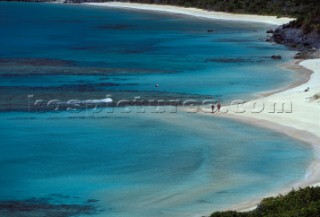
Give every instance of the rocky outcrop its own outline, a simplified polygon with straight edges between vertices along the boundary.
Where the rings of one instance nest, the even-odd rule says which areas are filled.
[[[303,50],[297,53],[294,57],[296,59],[319,59],[320,57],[320,51],[315,49],[311,49],[309,50]]]
[[[290,24],[286,24],[288,25],[283,25],[277,28],[273,33],[270,39],[275,42],[281,44],[301,50],[312,50],[319,49],[320,47],[320,35],[319,33],[315,31],[310,33],[304,33],[302,29],[301,28],[291,27]]]

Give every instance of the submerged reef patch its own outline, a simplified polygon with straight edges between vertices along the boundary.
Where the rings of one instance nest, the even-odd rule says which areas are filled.
[[[68,217],[82,215],[91,215],[95,214],[99,212],[96,206],[92,205],[94,203],[86,204],[69,204],[60,203],[56,204],[51,202],[52,198],[30,198],[32,199],[18,200],[8,200],[0,201],[0,216],[15,217]]]

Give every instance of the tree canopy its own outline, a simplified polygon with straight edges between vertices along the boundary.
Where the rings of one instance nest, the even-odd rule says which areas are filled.
[[[280,195],[276,197],[272,197],[263,199],[256,209],[252,211],[246,212],[238,212],[234,211],[218,212],[213,213],[210,217],[320,217],[320,187],[308,187],[304,189],[300,189],[297,191],[293,190],[288,194],[284,196]]]

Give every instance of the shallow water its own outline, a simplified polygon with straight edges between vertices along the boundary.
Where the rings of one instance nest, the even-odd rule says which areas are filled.
[[[57,114],[1,113],[0,129],[1,143],[1,172],[0,185],[1,198],[10,199],[37,197],[49,197],[53,194],[67,195],[68,199],[60,201],[67,202],[73,197],[79,197],[78,202],[91,198],[100,200],[99,205],[106,210],[101,216],[179,216],[195,214],[203,211],[220,209],[243,201],[243,198],[254,198],[303,177],[311,151],[296,141],[279,134],[227,120],[182,112],[175,113],[164,113],[124,114],[120,113],[104,114],[100,113],[90,118],[84,115],[64,113]]]
[[[113,112],[108,108],[98,113],[94,110],[78,112],[28,112],[28,95],[34,95],[34,99],[60,99],[64,101],[71,99],[100,99],[111,93],[114,99],[133,99],[136,95],[146,99],[160,98],[165,100],[186,98],[220,100],[224,103],[240,98],[251,99],[257,93],[286,85],[298,79],[298,73],[276,67],[291,57],[292,53],[283,47],[264,42],[265,32],[271,26],[260,24],[226,22],[192,18],[178,15],[100,8],[75,5],[0,3],[0,47],[0,89],[1,93],[0,132],[0,201],[15,201],[33,198],[44,200],[51,204],[94,204],[98,211],[95,216],[125,217],[176,216],[191,216],[229,207],[240,202],[262,196],[271,191],[275,191],[303,177],[312,155],[311,150],[299,142],[280,134],[233,121],[192,113],[152,112],[153,106],[145,113],[139,113],[136,107],[128,107],[134,110],[129,113],[122,107]],[[285,58],[276,62],[269,58],[274,54],[280,54]],[[207,29],[213,29],[214,33],[208,33]],[[35,208],[30,214],[38,212]]]

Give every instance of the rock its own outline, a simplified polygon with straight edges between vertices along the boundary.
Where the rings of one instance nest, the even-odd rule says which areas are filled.
[[[297,52],[299,53],[295,54],[294,59],[304,59],[303,54],[301,52]]]
[[[214,30],[212,29],[208,29],[207,32],[210,33],[214,32]]]
[[[275,60],[279,60],[283,58],[282,57],[281,55],[272,55],[271,58]]]
[[[287,46],[299,49],[300,51],[309,50],[313,48],[318,49],[320,48],[320,34],[316,32],[312,32],[307,34],[305,34],[301,28],[297,28],[293,27],[289,22],[289,24],[283,25],[275,29],[272,35],[272,40],[277,43],[279,44],[283,44]]]
[[[266,31],[266,33],[270,34],[274,33],[274,30],[270,29],[271,30]]]
[[[302,50],[302,51],[297,53],[294,57],[296,59],[316,59],[320,58],[320,52],[317,50],[312,49],[308,50]]]

